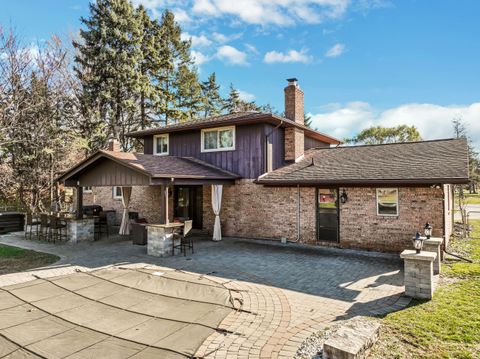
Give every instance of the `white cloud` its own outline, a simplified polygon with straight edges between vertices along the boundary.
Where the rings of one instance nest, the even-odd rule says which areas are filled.
[[[341,55],[345,52],[346,48],[344,44],[338,43],[337,43],[326,52],[325,55],[327,57],[337,57]]]
[[[185,32],[181,34],[182,41],[183,40],[189,40],[189,38],[192,42],[192,47],[204,47],[208,46],[212,44],[212,41],[207,38],[204,34],[198,35],[200,36],[194,35],[192,35],[186,32]]]
[[[306,63],[310,62],[313,58],[311,56],[307,55],[306,50],[296,51],[298,50],[291,50],[285,53],[274,51],[267,52],[264,57],[264,62],[269,64],[276,63],[294,63],[292,62]]]
[[[231,16],[241,21],[252,24],[259,24],[292,25],[298,22],[314,23],[318,23],[327,18],[335,19],[341,17],[346,11],[349,4],[349,0],[233,0],[193,0],[193,12],[198,15],[214,17]]]
[[[352,102],[342,106],[335,104],[331,106],[332,111],[318,114],[311,114],[313,126],[324,132],[341,139],[353,136],[365,128],[375,125],[390,127],[404,124],[417,127],[423,139],[430,139],[449,138],[453,137],[452,119],[458,117],[462,118],[466,125],[468,133],[477,149],[480,149],[480,102],[462,106],[456,105],[446,106],[424,103],[425,104],[415,103],[406,104],[383,111],[377,111],[369,104],[365,102]]]
[[[254,101],[255,99],[255,95],[245,91],[239,90],[238,89],[239,96],[241,100],[248,102]]]
[[[175,20],[181,24],[186,24],[191,22],[192,20],[188,13],[183,9],[177,8],[172,10]]]
[[[229,64],[236,65],[246,65],[248,64],[247,60],[247,56],[246,53],[239,50],[232,46],[226,45],[222,45],[224,46],[219,47],[216,54],[216,57],[224,61]]]
[[[206,62],[210,60],[210,58],[202,53],[198,51],[192,50],[191,52],[191,56],[195,64],[195,65],[199,66]]]

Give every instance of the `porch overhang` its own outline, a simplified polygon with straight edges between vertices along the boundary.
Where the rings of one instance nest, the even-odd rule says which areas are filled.
[[[148,155],[142,154],[107,151],[98,151],[63,174],[57,180],[66,186],[73,187],[96,186],[140,186],[182,184],[200,185],[205,184],[233,184],[240,176],[196,159],[185,157]]]

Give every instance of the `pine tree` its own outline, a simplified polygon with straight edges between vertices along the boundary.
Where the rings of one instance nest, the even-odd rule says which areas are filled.
[[[108,125],[108,136],[113,136],[119,139],[124,149],[128,149],[130,145],[124,134],[137,127],[139,122],[136,117],[137,101],[141,88],[142,77],[140,70],[140,64],[142,59],[141,46],[142,27],[131,3],[127,0],[98,0],[90,5],[90,17],[80,19],[85,28],[80,31],[81,42],[74,42],[74,46],[78,49],[75,69],[81,82],[90,105],[96,108],[100,116],[106,120]]]
[[[202,82],[201,86],[204,111],[203,118],[220,115],[225,105],[224,101],[220,95],[219,91],[220,87],[216,82],[216,75],[217,74],[213,73],[208,77],[207,81]]]
[[[187,65],[183,65],[178,68],[176,81],[177,85],[177,95],[176,104],[178,108],[178,120],[181,122],[192,120],[198,118],[200,113],[203,109],[203,105],[201,88],[195,68],[190,68]]]
[[[238,112],[241,110],[242,104],[239,91],[235,88],[233,84],[230,84],[230,90],[229,95],[225,102],[225,108],[228,114],[229,113],[233,113]]]
[[[304,123],[306,127],[312,128],[312,120],[311,116],[306,113],[304,113]]]
[[[162,69],[162,75],[156,90],[161,93],[161,97],[159,109],[159,114],[163,119],[166,126],[172,121],[176,122],[182,117],[182,113],[178,108],[177,103],[178,97],[176,92],[178,87],[182,85],[178,82],[183,80],[177,75],[178,69],[184,66],[191,66],[193,62],[190,55],[190,41],[185,41],[181,39],[181,28],[175,21],[173,13],[167,9],[163,14],[161,20],[161,26],[164,54],[164,65]]]

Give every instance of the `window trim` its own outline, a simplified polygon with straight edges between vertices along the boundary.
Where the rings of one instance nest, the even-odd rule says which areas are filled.
[[[234,126],[223,126],[221,127],[210,128],[202,129],[201,132],[201,151],[202,153],[207,152],[215,152],[230,151],[234,151],[236,146],[236,127]],[[223,130],[232,130],[232,133],[233,143],[232,147],[226,148],[220,148],[218,147],[214,149],[205,149],[204,146],[205,145],[204,140],[204,136],[206,132],[210,132],[217,131],[218,133]],[[217,144],[218,146],[219,139],[218,134],[217,137]]]
[[[92,193],[93,191],[93,186],[84,186],[82,187],[83,193]],[[88,188],[90,189],[87,189]]]
[[[116,188],[120,188],[121,189],[121,186],[112,186],[112,198],[115,200],[120,200],[122,199],[122,195],[118,196],[116,193]],[[121,194],[123,192],[120,190]]]
[[[386,217],[398,217],[399,215],[399,190],[398,188],[386,187],[382,187],[380,188],[376,188],[376,212],[377,216]],[[390,190],[394,189],[396,192],[396,200],[397,198],[396,205],[396,214],[383,214],[379,213],[379,203],[378,199],[379,195],[379,190],[384,190],[386,189]]]
[[[163,134],[155,135],[153,137],[153,154],[159,156],[164,156],[169,155],[169,148],[170,150],[169,141],[169,134],[167,133]],[[157,139],[160,138],[166,138],[167,144],[167,151],[165,152],[157,152]]]

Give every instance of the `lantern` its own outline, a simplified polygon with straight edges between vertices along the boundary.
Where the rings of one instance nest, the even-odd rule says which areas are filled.
[[[432,227],[428,222],[425,224],[424,231],[425,235],[427,239],[431,239],[430,238],[432,234]]]

